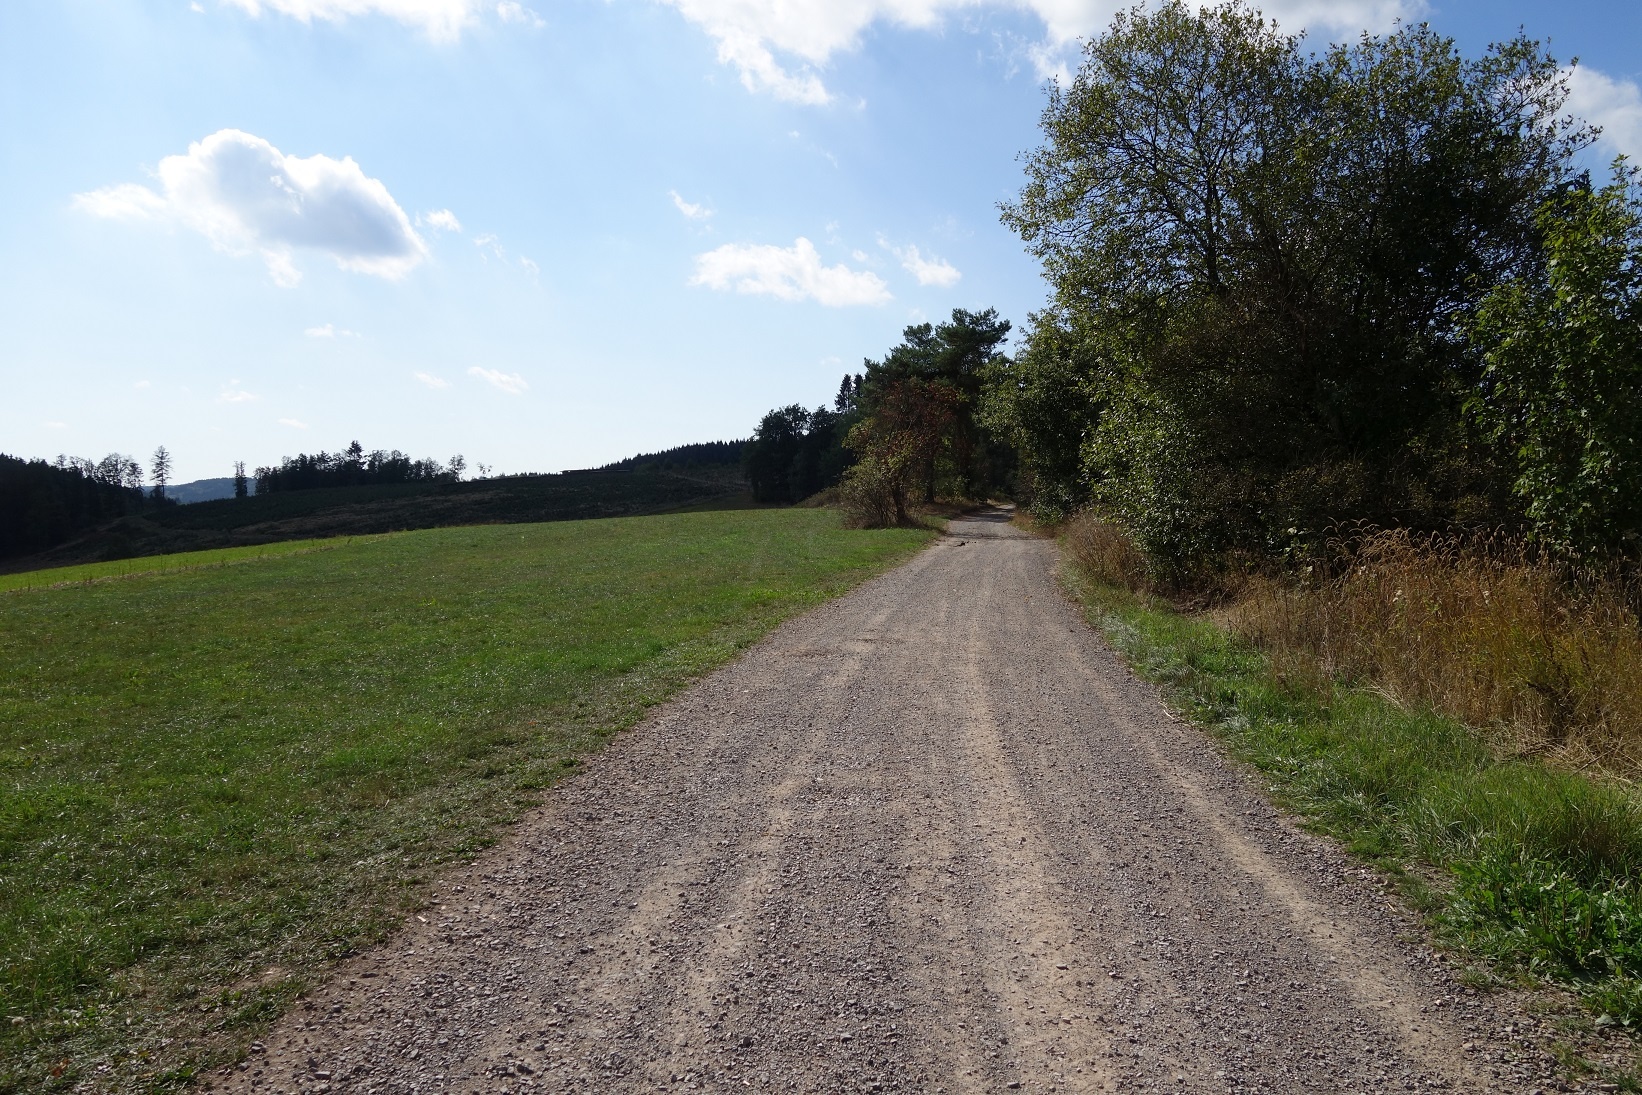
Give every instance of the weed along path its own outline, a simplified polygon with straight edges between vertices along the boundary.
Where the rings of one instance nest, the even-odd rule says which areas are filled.
[[[206,1077],[235,1091],[521,1092],[780,1091],[1342,1092],[1561,1090],[1529,1020],[1505,998],[1468,995],[1376,885],[1339,852],[1287,825],[1197,731],[1174,720],[1089,629],[1056,585],[1054,545],[1019,534],[996,513],[962,521],[910,563],[791,623],[667,706],[563,785],[483,861],[445,878],[428,908],[391,942],[354,960],[270,1034],[239,1070]]]

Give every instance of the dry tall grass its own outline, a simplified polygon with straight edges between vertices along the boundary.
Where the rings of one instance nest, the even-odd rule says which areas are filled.
[[[1252,579],[1220,614],[1229,627],[1269,652],[1279,673],[1307,676],[1314,684],[1334,680],[1371,685],[1402,704],[1431,707],[1477,728],[1513,752],[1551,754],[1562,764],[1632,775],[1642,770],[1642,629],[1634,609],[1636,592],[1611,576],[1574,572],[1507,539],[1467,541],[1397,532],[1375,532],[1344,545],[1333,573],[1312,573],[1304,582]]]
[[[1115,525],[1100,520],[1093,513],[1085,512],[1072,518],[1064,526],[1064,542],[1078,567],[1094,582],[1144,595],[1154,592],[1148,573],[1145,556],[1124,531]]]
[[[1366,533],[1332,544],[1338,563],[1300,576],[1247,578],[1220,600],[1213,616],[1264,651],[1281,678],[1326,692],[1336,682],[1374,688],[1404,706],[1435,709],[1483,732],[1506,752],[1546,755],[1560,765],[1634,778],[1642,774],[1642,624],[1637,613],[1642,587],[1610,575],[1575,571],[1507,538],[1467,540],[1394,531]],[[1143,555],[1120,529],[1085,514],[1068,523],[1065,542],[1079,565],[1095,580],[1142,594],[1153,593]]]

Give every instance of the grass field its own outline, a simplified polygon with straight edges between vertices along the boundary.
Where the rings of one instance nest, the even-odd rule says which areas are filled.
[[[76,583],[161,574],[236,565],[290,555],[297,555],[349,546],[354,542],[353,536],[327,539],[294,541],[124,559],[0,575],[0,593],[22,590],[38,590]]]
[[[329,962],[380,936],[419,899],[419,886],[441,862],[472,853],[583,755],[693,677],[722,662],[780,620],[901,559],[928,539],[924,531],[844,532],[829,510],[740,511],[413,532],[225,565],[0,594],[0,1009],[0,1090],[157,1090],[171,1087],[235,1051]]]

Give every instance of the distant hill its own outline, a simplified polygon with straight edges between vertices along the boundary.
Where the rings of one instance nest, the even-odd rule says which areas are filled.
[[[308,538],[372,534],[418,528],[549,521],[648,514],[694,507],[736,507],[751,504],[739,465],[722,463],[664,470],[642,463],[631,470],[570,472],[455,482],[428,482],[296,490],[170,506],[120,518],[70,542],[24,559],[7,560],[0,569],[18,571],[86,562]]]
[[[232,477],[200,480],[181,484],[168,485],[166,489],[167,496],[173,500],[184,504],[231,498],[234,496],[234,481]]]

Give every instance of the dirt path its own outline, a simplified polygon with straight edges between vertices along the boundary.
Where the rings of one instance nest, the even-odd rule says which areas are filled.
[[[1529,1091],[1554,1085],[1527,1020],[1504,1001],[1461,990],[1375,884],[1334,849],[1289,827],[1198,732],[1175,721],[1086,626],[1055,584],[1056,550],[991,516],[965,521],[908,565],[789,625],[667,707],[554,793],[504,847],[440,885],[436,904],[392,943],[355,961],[276,1030],[240,1072],[212,1079],[236,1090],[428,1092],[640,1091],[1229,1092]]]

